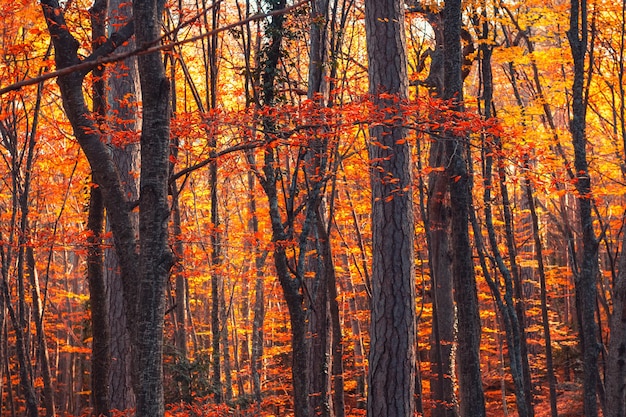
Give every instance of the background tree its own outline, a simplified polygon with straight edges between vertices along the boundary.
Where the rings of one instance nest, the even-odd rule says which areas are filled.
[[[475,274],[468,228],[469,214],[472,204],[471,184],[468,166],[470,162],[468,137],[450,134],[449,139],[446,145],[447,164],[447,173],[450,179],[451,233],[453,259],[452,268],[458,319],[458,343],[457,360],[459,365],[458,378],[461,415],[465,417],[473,416],[480,417],[485,415],[485,404],[479,357],[481,329]],[[463,111],[463,93],[461,39],[462,15],[461,2],[457,0],[446,0],[443,13],[444,32],[444,99],[452,101],[454,110]]]
[[[582,234],[582,249],[579,270],[575,271],[576,296],[580,337],[583,354],[584,394],[584,412],[587,417],[597,416],[597,389],[598,377],[597,360],[598,356],[597,325],[595,315],[595,304],[597,296],[596,281],[598,270],[597,258],[598,246],[593,225],[592,208],[593,197],[586,148],[587,139],[585,131],[588,94],[585,90],[586,68],[588,52],[588,17],[586,0],[571,0],[570,25],[567,33],[573,57],[574,67],[572,90],[572,117],[570,125],[574,150],[574,165],[576,172],[576,181],[577,201]]]

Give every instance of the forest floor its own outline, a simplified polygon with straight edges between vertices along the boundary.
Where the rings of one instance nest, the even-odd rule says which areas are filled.
[[[581,417],[584,415],[583,411],[582,388],[580,385],[572,382],[567,382],[559,385],[557,389],[557,408],[559,417]],[[501,390],[492,390],[486,392],[487,408],[487,417],[518,417],[515,405],[515,395],[507,390],[506,401],[507,408],[505,409]],[[535,396],[535,405],[534,407],[535,417],[551,417],[551,409],[549,399],[549,390],[547,384],[544,386],[538,387],[538,391]],[[602,413],[599,406],[598,411],[600,417]]]

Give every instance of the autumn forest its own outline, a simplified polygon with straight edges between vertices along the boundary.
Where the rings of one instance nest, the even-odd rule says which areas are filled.
[[[626,1],[570,0],[10,0],[0,5],[0,417],[130,416],[463,417],[626,417]]]

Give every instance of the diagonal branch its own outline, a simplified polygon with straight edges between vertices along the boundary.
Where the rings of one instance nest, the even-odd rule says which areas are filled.
[[[76,54],[72,54],[75,59],[67,59],[67,65],[61,66],[57,63],[58,70],[46,73],[34,78],[28,79],[0,88],[0,96],[12,91],[18,90],[24,87],[79,71],[85,75],[94,68],[100,65],[122,61],[129,57],[147,54],[171,49],[175,46],[195,42],[201,39],[265,18],[289,13],[312,1],[310,0],[302,0],[290,6],[266,13],[259,13],[225,26],[209,31],[197,36],[175,42],[169,42],[156,45],[148,44],[141,45],[129,52],[120,54],[107,55],[98,49],[89,57],[82,61],[77,58]],[[51,34],[54,40],[56,34],[63,37],[56,40],[68,46],[76,43],[75,50],[79,49],[76,41],[67,30],[62,13],[55,14],[55,10],[60,11],[57,0],[42,0],[42,7],[50,28]],[[113,35],[101,48],[109,48],[113,45],[119,46],[122,33],[125,29],[130,30],[124,26],[116,33],[120,33],[120,37],[115,40]],[[126,26],[134,26],[129,21]],[[60,25],[59,20],[63,22]],[[110,53],[116,48],[113,48]]]

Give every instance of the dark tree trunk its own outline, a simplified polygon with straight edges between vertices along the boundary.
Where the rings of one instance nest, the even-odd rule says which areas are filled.
[[[412,416],[415,409],[414,394],[415,390],[416,354],[414,251],[414,225],[412,196],[411,153],[404,128],[399,125],[370,127],[370,147],[372,202],[372,285],[368,404],[368,417]],[[400,115],[399,104],[408,97],[408,87],[405,34],[404,29],[404,2],[397,0],[365,0],[366,37],[369,67],[369,92],[383,120]]]
[[[597,362],[599,350],[595,312],[597,296],[596,280],[598,272],[598,244],[593,227],[591,182],[588,166],[586,149],[587,141],[585,130],[587,100],[584,95],[585,69],[588,43],[587,0],[571,0],[570,25],[567,35],[570,43],[574,64],[574,79],[572,89],[572,118],[570,122],[570,128],[574,150],[574,158],[578,211],[582,234],[582,251],[580,269],[575,272],[575,283],[578,314],[580,339],[583,355],[583,400],[585,417],[594,417],[598,416],[597,402],[598,367]]]
[[[108,66],[109,75],[107,79],[108,89],[108,116],[111,121],[111,130],[114,132],[107,140],[125,192],[131,202],[139,199],[138,182],[135,174],[139,172],[139,144],[134,140],[121,143],[117,135],[124,132],[128,138],[139,129],[137,99],[139,86],[136,57],[130,57],[121,62]],[[114,249],[107,246],[104,251],[108,302],[109,306],[109,325],[111,337],[111,364],[109,380],[110,404],[112,409],[124,410],[135,407],[135,399],[132,387],[130,338],[124,302],[123,284],[121,278],[119,261]],[[132,19],[132,4],[123,0],[108,0],[107,14],[110,33],[113,28],[126,23]],[[120,53],[127,52],[136,47],[132,38],[115,50]],[[134,211],[130,216],[135,235],[138,228],[138,216]],[[110,215],[107,215],[107,229],[110,229]]]
[[[606,398],[606,417],[626,417],[626,251],[622,250],[620,257],[619,271],[613,286],[613,311],[611,315],[609,323],[610,327],[610,337],[608,345],[608,351],[605,378]],[[626,246],[626,239],[623,239],[622,248]]]
[[[94,415],[99,416],[110,416],[109,389],[109,373],[111,360],[110,351],[110,336],[108,324],[108,306],[106,296],[106,290],[104,270],[104,260],[102,236],[104,232],[104,206],[99,188],[93,187],[91,188],[87,228],[91,232],[88,242],[87,271],[90,297],[92,328],[92,359],[91,380]]]
[[[459,390],[461,413],[462,417],[485,417],[485,402],[481,376],[479,355],[481,327],[478,305],[477,291],[468,226],[472,198],[468,168],[470,161],[468,157],[469,137],[451,135],[447,143],[448,167],[447,172],[450,179],[451,229],[451,248],[453,256],[453,271],[458,320],[458,349],[457,354]],[[462,13],[460,0],[446,0],[444,10],[444,99],[454,100],[456,110],[462,111],[463,92],[461,42]]]
[[[295,417],[309,417],[309,411],[307,387],[308,375],[306,333],[306,315],[303,302],[302,281],[304,277],[298,274],[291,274],[286,249],[282,242],[286,242],[289,238],[282,221],[278,198],[278,181],[275,168],[277,162],[274,148],[268,146],[264,151],[263,166],[263,176],[260,181],[268,200],[272,232],[272,240],[275,244],[274,251],[274,263],[279,281],[288,307],[292,337],[292,379]],[[284,28],[284,15],[275,15],[271,19],[267,29],[269,37],[268,44],[265,48],[262,61],[261,98],[262,104],[266,106],[274,106],[275,98],[275,83],[278,72]],[[268,144],[273,141],[272,135],[276,130],[276,123],[269,118],[264,118],[263,126]],[[272,11],[283,9],[286,4],[285,0],[272,0],[270,3]]]
[[[550,396],[551,417],[558,417],[556,384],[556,379],[553,364],[553,356],[551,342],[551,335],[548,311],[546,280],[545,268],[543,258],[543,249],[540,237],[539,225],[539,221],[535,206],[535,202],[532,189],[531,180],[525,177],[524,186],[527,200],[532,222],[533,230],[533,239],[535,250],[535,256],[538,263],[538,270],[540,282],[540,295],[544,336],[545,340],[546,358],[546,367]],[[526,166],[529,173],[531,168]]]
[[[429,190],[427,205],[427,227],[432,290],[433,315],[430,357],[432,374],[431,381],[431,398],[434,402],[433,417],[454,417],[458,415],[458,404],[454,390],[453,348],[456,338],[455,330],[456,316],[453,294],[452,257],[450,250],[450,203],[448,193],[448,177],[446,173],[441,171],[434,171],[429,174]],[[445,146],[445,141],[438,139],[431,144],[429,162],[431,167],[446,167]]]
[[[251,358],[251,373],[254,398],[260,410],[262,398],[261,381],[261,375],[264,337],[263,328],[265,313],[264,282],[262,270],[264,263],[264,258],[258,249],[258,244],[255,244],[253,249],[255,266],[255,295],[253,311]],[[248,172],[249,202],[248,204],[251,218],[249,224],[250,231],[255,237],[255,241],[258,235],[259,229],[254,188],[255,183],[253,174]]]
[[[91,381],[92,401],[95,416],[110,416],[109,374],[111,361],[110,350],[110,338],[108,316],[108,304],[104,268],[103,236],[104,232],[104,206],[101,190],[97,187],[91,187],[87,224],[87,228],[90,233],[88,240],[87,257],[87,273],[91,311],[92,331]],[[92,87],[93,93],[93,111],[99,123],[103,123],[105,119],[107,106],[104,68],[98,68],[93,72],[94,80]],[[97,0],[90,10],[92,29],[92,46],[95,50],[100,46],[105,38],[105,24],[107,9],[107,1]]]
[[[483,200],[484,204],[485,221],[493,259],[502,275],[505,289],[502,302],[499,295],[500,287],[491,280],[490,285],[493,292],[498,292],[497,301],[497,305],[502,315],[505,329],[511,375],[514,383],[518,415],[522,417],[531,417],[533,412],[530,389],[530,374],[527,375],[524,371],[528,362],[526,351],[526,339],[523,323],[523,301],[517,263],[516,245],[514,240],[513,221],[506,182],[506,173],[503,162],[499,156],[495,161],[502,202],[502,210],[505,223],[505,231],[508,253],[509,265],[506,265],[498,244],[498,239],[494,225],[492,210],[492,199],[494,155],[502,155],[503,151],[500,137],[493,135],[483,135],[484,196]],[[489,38],[489,24],[485,13],[483,17],[484,21],[481,36],[484,41],[479,45],[482,81],[483,86],[482,93],[483,105],[481,110],[486,121],[492,118],[493,78],[491,66],[492,47],[484,42]]]
[[[164,75],[164,68],[160,52],[139,56],[138,66],[141,79],[143,110],[143,124],[141,140],[141,160],[139,215],[139,243],[136,239],[130,213],[133,206],[128,203],[114,163],[86,106],[82,86],[86,71],[76,71],[58,79],[65,110],[75,135],[91,166],[95,180],[101,189],[113,232],[124,288],[124,298],[134,352],[135,386],[137,397],[137,415],[141,417],[158,417],[164,414],[162,367],[164,288],[172,263],[172,255],[167,245],[167,225],[169,213],[167,194],[169,151],[169,84]],[[135,27],[140,28],[136,34],[136,41],[143,45],[157,42],[160,35],[162,6],[155,1],[135,2],[133,22],[123,26],[86,60],[108,54],[132,35]],[[82,62],[77,55],[79,44],[70,33],[57,0],[42,1],[42,8],[54,44],[57,67],[63,68]]]
[[[458,417],[458,403],[455,392],[455,372],[453,368],[454,344],[456,340],[456,310],[454,305],[452,268],[452,255],[450,251],[450,209],[448,174],[443,170],[435,169],[428,176],[428,196],[426,204],[424,218],[426,229],[431,281],[432,306],[432,328],[430,348],[430,364],[431,370],[430,393],[433,404],[433,417]],[[428,76],[424,82],[425,86],[438,97],[443,97],[443,68],[443,23],[441,13],[425,10],[420,7],[416,11],[423,13],[435,33],[435,48],[428,51],[431,61]],[[430,147],[428,164],[433,168],[445,168],[447,162],[445,139],[440,135],[435,135]]]
[[[138,301],[140,306],[137,316],[136,342],[138,366],[137,403],[137,416],[158,417],[164,414],[162,355],[163,351],[163,324],[165,304],[164,290],[172,263],[172,255],[168,247],[168,223],[169,211],[167,187],[169,176],[170,112],[169,83],[165,76],[163,61],[160,52],[138,56],[138,67],[141,83],[143,110],[141,145],[141,160],[139,216],[139,244],[140,248]],[[155,42],[159,39],[161,28],[161,17],[163,4],[158,0],[133,2],[133,13],[136,24],[135,38],[138,45]]]

